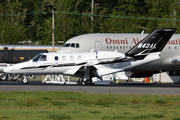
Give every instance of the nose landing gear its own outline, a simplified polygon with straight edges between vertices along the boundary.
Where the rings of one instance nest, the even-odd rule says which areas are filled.
[[[29,83],[28,82],[28,79],[25,75],[20,78],[22,78],[22,82],[25,84]]]

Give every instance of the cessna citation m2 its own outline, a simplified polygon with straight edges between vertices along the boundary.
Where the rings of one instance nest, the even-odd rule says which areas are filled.
[[[158,29],[154,31],[146,37],[140,42],[126,53],[122,53],[109,51],[87,52],[77,53],[43,53],[39,54],[32,59],[26,62],[24,62],[5,68],[4,71],[6,73],[15,74],[19,74],[24,75],[23,80],[24,84],[28,81],[25,75],[36,74],[60,74],[79,77],[83,79],[77,82],[80,84],[84,81],[88,85],[92,83],[92,82],[91,78],[96,77],[102,80],[102,76],[105,75],[122,71],[126,71],[131,69],[157,60],[160,59],[160,54],[163,49],[169,40],[176,30],[176,28],[168,28],[166,29]]]

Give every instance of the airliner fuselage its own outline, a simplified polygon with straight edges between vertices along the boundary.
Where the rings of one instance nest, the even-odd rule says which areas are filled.
[[[96,34],[87,34],[78,36],[70,39],[66,42],[64,46],[60,48],[57,52],[88,52],[92,50],[92,49],[95,51],[115,51],[115,50],[119,52],[124,53],[128,51],[130,49],[135,45],[141,41],[147,34],[115,34],[109,33],[111,34],[105,33],[98,33]],[[180,69],[180,34],[174,34],[163,50],[161,54],[161,58],[158,60],[148,64],[133,69],[131,70],[142,71],[146,71],[148,67],[148,71],[174,71],[179,71]]]

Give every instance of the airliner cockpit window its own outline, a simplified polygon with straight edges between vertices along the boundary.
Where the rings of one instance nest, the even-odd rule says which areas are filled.
[[[73,43],[72,42],[71,47],[75,48],[75,43]]]
[[[63,46],[64,47],[70,47],[70,43],[68,43]]]
[[[32,57],[33,62],[37,62],[42,55],[43,54],[40,54],[36,55],[33,59]]]
[[[79,48],[80,47],[79,43],[67,43],[62,47],[66,47]]]
[[[40,61],[46,61],[47,59],[46,55],[42,55],[40,59]]]
[[[79,48],[80,46],[77,42],[76,44],[76,48]]]

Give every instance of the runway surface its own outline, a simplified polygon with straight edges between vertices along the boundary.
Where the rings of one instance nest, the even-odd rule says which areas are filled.
[[[157,94],[162,95],[180,95],[180,84],[159,84],[141,83],[119,83],[118,85],[108,86],[91,86],[81,85],[83,86],[77,85],[69,85],[51,84],[42,84],[41,81],[29,81],[29,83],[28,84],[24,84],[20,81],[0,81],[0,91],[8,92],[9,91],[64,91],[62,92],[69,91],[78,92],[97,93],[108,94],[112,93],[115,94],[149,94],[153,95]]]

